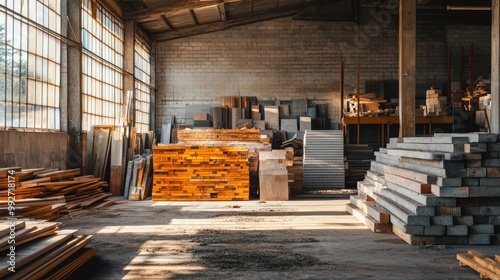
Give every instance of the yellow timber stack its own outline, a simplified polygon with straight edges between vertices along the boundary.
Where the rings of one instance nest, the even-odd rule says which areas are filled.
[[[156,201],[167,200],[249,200],[249,175],[248,148],[241,147],[215,146],[210,147],[189,145],[165,145],[153,147],[154,159],[153,190],[152,199]]]

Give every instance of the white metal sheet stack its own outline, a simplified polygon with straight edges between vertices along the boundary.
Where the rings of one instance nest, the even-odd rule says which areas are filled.
[[[304,190],[321,189],[325,190],[332,189],[343,189],[345,184],[345,173],[343,153],[344,154],[343,131],[339,130],[306,130],[304,137],[303,172],[303,186]]]
[[[458,134],[442,134],[430,137],[412,137],[404,138],[402,143],[398,143],[396,139],[392,139],[385,149],[375,152],[376,160],[372,162],[364,181],[358,183],[358,196],[352,196],[346,209],[372,229],[384,229],[383,224],[391,223],[393,232],[410,244],[500,244],[500,143],[498,135],[482,133]],[[379,221],[383,212],[390,215],[390,221]]]

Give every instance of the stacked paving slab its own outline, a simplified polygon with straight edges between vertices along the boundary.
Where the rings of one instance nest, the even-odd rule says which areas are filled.
[[[345,182],[344,150],[343,139],[343,131],[339,130],[306,130],[304,137],[303,160],[303,186],[304,190],[325,189],[340,189],[344,188]]]
[[[411,245],[426,244],[500,244],[500,143],[498,134],[473,133],[467,134],[442,134],[431,137],[412,137],[404,138],[402,143],[398,143],[397,139],[391,139],[386,148],[375,152],[376,160],[372,162],[364,180],[358,183],[358,195],[352,195],[346,209],[375,232],[393,232]]]

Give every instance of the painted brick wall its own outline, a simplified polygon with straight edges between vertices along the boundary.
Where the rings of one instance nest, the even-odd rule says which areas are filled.
[[[160,134],[160,126],[165,115],[176,115],[176,123],[184,123],[184,105],[189,104],[201,104],[218,105],[221,96],[257,96],[259,100],[284,100],[308,98],[312,103],[328,103],[331,123],[338,123],[340,118],[340,60],[345,59],[345,84],[347,93],[354,93],[356,86],[356,67],[360,64],[361,93],[365,91],[364,86],[366,80],[398,80],[398,20],[397,9],[376,10],[369,5],[362,8],[359,23],[323,21],[294,21],[290,17],[237,27],[223,31],[158,43],[157,50],[157,81],[158,91],[156,99],[157,124],[156,131]],[[418,18],[417,39],[417,98],[425,97],[425,90],[430,87],[445,87],[447,82],[447,48],[457,49],[462,43],[468,49],[468,44],[461,41],[464,36],[468,40],[477,40],[477,44],[489,44],[489,28],[472,27],[456,30],[457,26],[448,26],[443,22],[436,25],[436,17],[422,17]],[[489,74],[489,66],[486,62],[489,58],[489,49],[479,46],[476,55],[476,63],[482,63],[484,73]]]

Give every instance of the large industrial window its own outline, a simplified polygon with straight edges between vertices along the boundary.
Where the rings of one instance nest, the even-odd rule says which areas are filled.
[[[60,90],[60,29],[61,25],[60,6],[60,0],[27,0],[23,1],[9,0],[0,0],[0,128],[31,128],[60,130],[60,122],[59,98]]]
[[[141,40],[138,37],[135,41],[135,69],[134,73],[135,79],[135,126],[138,132],[146,132],[150,130],[150,105],[151,101],[150,88],[150,48]]]
[[[82,58],[82,130],[90,130],[93,125],[115,125],[120,118],[123,90],[123,54],[124,50],[123,39],[123,23],[121,22],[98,2],[91,0],[84,0],[82,11],[82,43],[84,48]]]

